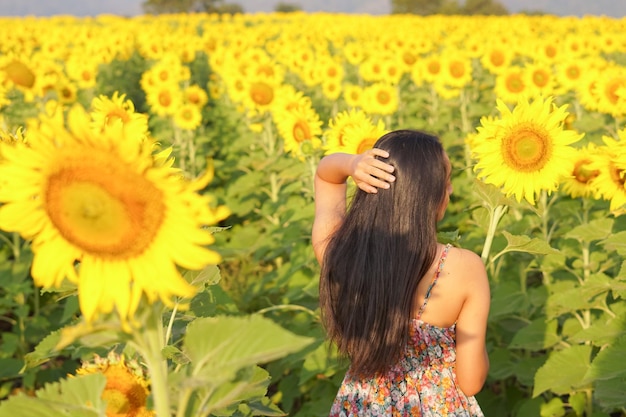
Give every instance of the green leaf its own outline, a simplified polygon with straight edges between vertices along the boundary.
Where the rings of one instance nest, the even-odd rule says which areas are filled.
[[[473,190],[488,209],[492,210],[501,205],[506,206],[515,206],[519,204],[514,200],[505,196],[499,188],[491,184],[487,184],[479,180],[475,180]]]
[[[0,416],[23,417],[106,417],[106,404],[101,396],[106,384],[106,377],[101,374],[92,374],[64,379],[54,383],[47,384],[41,389],[36,392],[36,397],[27,396],[23,394],[12,396],[0,403]]]
[[[9,378],[13,378],[18,376],[20,371],[24,365],[24,361],[14,358],[0,358],[0,381]]]
[[[556,345],[561,340],[557,333],[557,320],[547,320],[543,317],[534,320],[527,326],[518,331],[513,338],[509,346],[511,348],[525,349],[535,351],[546,349]]]
[[[610,236],[614,223],[613,219],[603,218],[590,221],[589,223],[578,226],[567,232],[563,237],[568,238],[575,239],[582,242],[589,242],[604,239]]]
[[[267,398],[265,397],[260,400],[252,401],[247,402],[246,405],[249,410],[249,415],[258,416],[276,417],[280,416],[284,416],[287,414],[284,412],[274,404]]]
[[[624,394],[626,391],[626,378],[622,377],[623,378],[617,378],[598,381],[594,384],[594,399],[601,405],[608,410],[617,409],[622,409],[624,406]],[[606,417],[610,417],[607,414]]]
[[[34,350],[28,353],[24,357],[27,368],[38,366],[46,362],[50,359],[58,356],[59,352],[56,347],[61,338],[61,330],[55,330],[48,335],[39,343],[38,343]]]
[[[214,285],[218,283],[221,279],[220,270],[218,266],[214,265],[209,265],[201,270],[197,271],[187,271],[184,273],[184,277],[188,282],[197,287],[201,288],[207,285]]]
[[[560,253],[557,249],[552,248],[545,240],[536,238],[531,238],[525,235],[514,235],[504,230],[502,232],[507,241],[507,246],[498,255],[508,252],[513,252],[513,251],[544,255]]]
[[[211,415],[220,416],[231,416],[240,403],[264,398],[270,380],[268,372],[262,368],[257,366],[253,366],[240,369],[235,380],[220,384],[215,390],[210,390],[200,395],[204,402],[203,412]]]
[[[570,406],[575,412],[577,416],[583,416],[585,410],[587,401],[585,392],[578,392],[569,396],[568,402]]]
[[[623,336],[614,343],[599,352],[594,359],[585,376],[585,381],[588,382],[599,380],[604,380],[618,378],[622,378],[626,379],[626,364],[624,360],[624,353],[626,350],[626,336]]]
[[[183,344],[183,351],[191,360],[195,374],[211,375],[211,383],[218,385],[235,377],[237,371],[245,367],[268,362],[298,351],[311,343],[314,339],[295,335],[276,324],[270,320],[258,315],[254,315],[246,317],[231,317],[225,316],[196,319],[188,325]]]
[[[568,393],[584,385],[585,376],[590,364],[591,346],[583,345],[572,346],[560,351],[556,351],[552,352],[543,366],[539,368],[535,375],[535,383],[533,391],[533,398],[546,391],[550,391],[559,395]]]
[[[547,402],[541,405],[540,412],[540,417],[561,417],[565,415],[565,408],[563,402],[560,398],[556,397]]]
[[[614,317],[604,312],[599,318],[595,320],[589,327],[581,329],[570,337],[567,341],[574,343],[583,343],[590,342],[597,346],[601,346],[610,343],[624,335],[626,335],[626,318],[624,315],[618,314]]]
[[[518,313],[525,310],[529,302],[526,295],[520,291],[519,284],[511,282],[504,282],[496,285],[492,292],[492,301],[489,314],[489,321],[494,322],[498,319],[509,315]]]
[[[321,343],[315,350],[308,354],[302,366],[302,370],[300,372],[300,383],[305,383],[310,380],[314,380],[321,376],[327,378],[333,375],[337,372],[337,360],[336,351],[333,346],[331,351],[327,343]]]
[[[606,238],[602,243],[607,250],[613,250],[617,252],[620,256],[626,256],[626,231],[620,231],[622,232],[615,233]]]

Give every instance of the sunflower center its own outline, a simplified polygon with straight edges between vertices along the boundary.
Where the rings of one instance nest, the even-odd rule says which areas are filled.
[[[607,85],[605,89],[605,96],[612,104],[616,104],[619,100],[619,96],[617,92],[620,88],[626,86],[626,77],[620,77],[610,81]]]
[[[515,74],[510,76],[506,78],[506,89],[511,92],[514,93],[519,93],[523,91],[525,87],[523,81],[519,75]]]
[[[13,83],[22,87],[29,88],[33,87],[35,83],[35,75],[26,65],[19,61],[14,60],[3,68],[7,76]]]
[[[377,102],[383,105],[389,104],[390,100],[391,102],[391,97],[389,93],[385,91],[379,91],[376,96],[376,98]]]
[[[573,172],[576,181],[583,184],[587,183],[599,175],[599,170],[592,170],[585,168],[591,161],[587,159],[584,159],[577,162],[574,167]]]
[[[256,82],[251,85],[250,90],[250,95],[252,99],[256,104],[261,105],[267,105],[271,103],[274,97],[274,93],[273,88],[269,85],[263,82]]]
[[[460,62],[454,62],[450,64],[450,73],[453,78],[461,78],[464,76],[465,72],[465,66]]]
[[[164,107],[169,107],[172,103],[172,98],[169,92],[161,92],[158,97],[159,103],[161,105]]]
[[[311,138],[311,134],[308,123],[301,121],[295,123],[293,130],[293,136],[296,141],[300,143]]]
[[[498,67],[504,64],[505,60],[504,54],[502,52],[498,51],[493,51],[490,55],[490,61],[494,66]]]
[[[130,121],[130,116],[124,111],[120,109],[116,109],[109,112],[106,117],[106,121],[107,125],[112,125],[115,121],[119,120],[123,123],[126,123]]]
[[[548,45],[545,49],[545,55],[550,58],[554,58],[557,54],[557,49],[556,47],[552,45]]]
[[[550,159],[552,150],[550,140],[547,134],[536,126],[529,125],[516,127],[507,135],[503,138],[502,151],[504,161],[508,166],[517,171],[526,172],[532,172],[541,170]]]
[[[610,174],[611,178],[616,185],[620,188],[624,188],[626,184],[626,176],[624,170],[623,170],[614,165],[616,164],[611,163],[609,169]]]
[[[538,70],[533,72],[532,76],[532,80],[535,85],[539,87],[545,87],[548,83],[550,79],[549,75],[546,71],[542,70]]]
[[[576,80],[576,79],[580,78],[581,72],[580,74],[580,70],[577,66],[573,65],[567,68],[566,73],[567,78],[571,80]]]
[[[427,66],[427,71],[431,74],[438,74],[440,71],[441,66],[439,62],[430,62]]]
[[[103,154],[93,154],[86,158],[84,153],[67,155],[64,162],[64,167],[49,177],[45,197],[45,208],[50,219],[63,237],[69,242],[85,252],[108,258],[123,259],[139,255],[149,247],[163,222],[165,209],[161,191],[146,178],[131,169],[113,155]]]

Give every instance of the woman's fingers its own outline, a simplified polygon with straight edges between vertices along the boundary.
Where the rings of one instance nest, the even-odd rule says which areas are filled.
[[[390,187],[390,183],[395,181],[395,177],[391,174],[394,170],[393,166],[381,160],[376,158],[376,156],[386,158],[389,156],[388,152],[378,148],[374,148],[362,154],[353,177],[356,181],[360,189],[369,193],[376,193],[379,187],[386,189]]]

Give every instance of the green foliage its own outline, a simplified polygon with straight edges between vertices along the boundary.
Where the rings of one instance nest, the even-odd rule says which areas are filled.
[[[302,11],[302,7],[299,5],[295,3],[283,2],[278,2],[275,7],[274,9],[276,12],[283,13],[287,13],[291,12]]]
[[[106,404],[101,395],[106,383],[106,378],[100,374],[93,374],[71,378],[48,384],[36,392],[35,398],[22,394],[15,395],[0,403],[0,415],[9,415],[17,417],[48,417],[52,416],[65,417],[105,417]]]
[[[217,13],[244,13],[244,8],[236,3],[225,3],[224,0],[146,0],[142,3],[142,7],[145,13],[153,14],[174,13],[198,12]]]
[[[505,15],[509,13],[505,6],[499,0],[467,0],[461,3],[457,0],[438,0],[434,1],[428,0],[391,0],[392,12],[398,14],[407,13],[419,15],[431,15],[435,14],[458,15]]]

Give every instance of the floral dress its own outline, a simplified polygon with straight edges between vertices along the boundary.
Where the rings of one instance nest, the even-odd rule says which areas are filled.
[[[420,320],[421,315],[428,301],[431,291],[437,280],[443,267],[450,246],[448,244],[442,253],[437,270],[416,319],[412,320],[409,342],[406,347],[403,358],[385,374],[365,380],[359,380],[352,377],[348,371],[339,390],[330,412],[331,417],[374,416],[411,416],[434,417],[444,416],[467,417],[484,417],[482,412],[475,398],[466,396],[458,387],[455,370],[456,345],[455,338],[455,324],[448,328],[443,328],[431,325]]]

